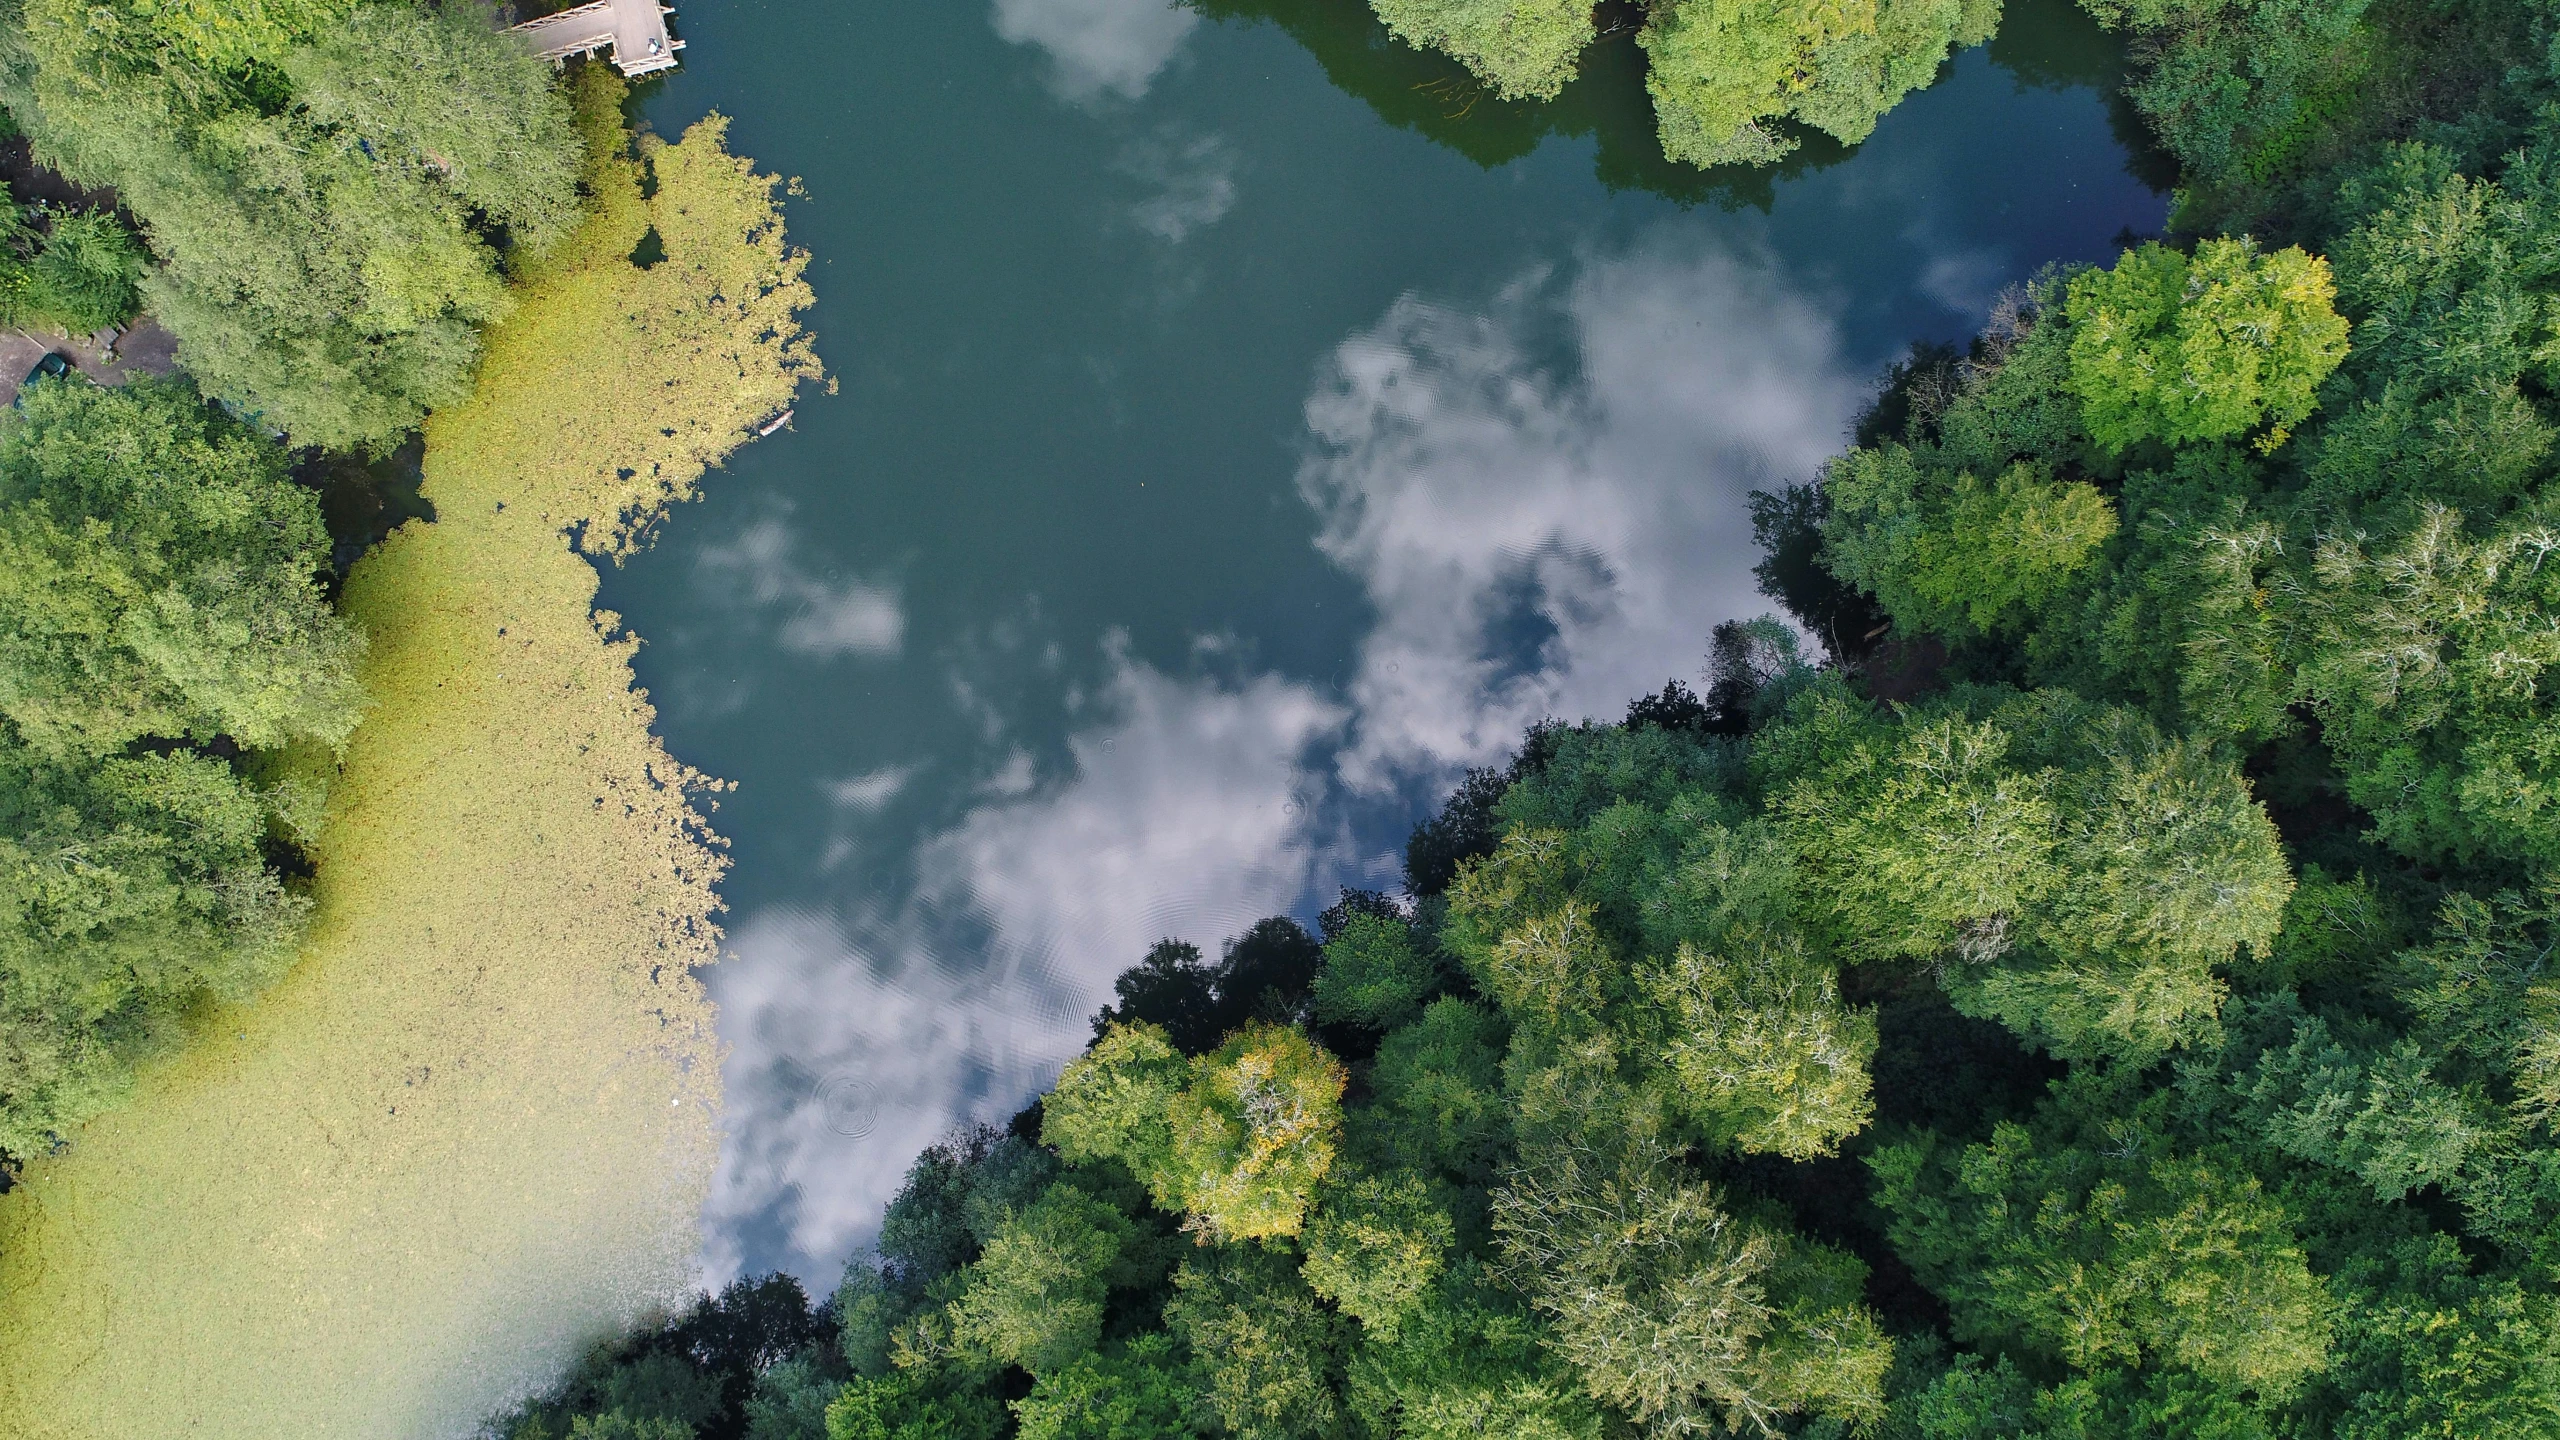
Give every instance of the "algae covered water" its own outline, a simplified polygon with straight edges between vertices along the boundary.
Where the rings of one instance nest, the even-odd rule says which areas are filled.
[[[675,756],[734,783],[713,820],[730,844],[727,959],[706,976],[728,1048],[724,1153],[704,1227],[710,1277],[780,1266],[830,1285],[918,1149],[964,1118],[1003,1120],[1081,1046],[1112,977],[1164,935],[1214,948],[1263,914],[1312,915],[1344,885],[1393,888],[1402,837],[1464,768],[1500,759],[1536,718],[1619,715],[1631,697],[1696,673],[1712,625],[1757,611],[1747,492],[1807,477],[1838,447],[1881,368],[1914,341],[1975,331],[2001,291],[2052,258],[2100,260],[2165,217],[2109,110],[2118,77],[2110,44],[2063,3],[2015,4],[1991,47],[1964,53],[1853,152],[1808,147],[1773,174],[1700,174],[1659,159],[1628,36],[1604,43],[1558,103],[1516,108],[1473,93],[1455,64],[1389,42],[1358,0],[1009,0],[935,7],[810,0],[694,0],[679,16],[690,64],[644,102],[661,133],[718,108],[739,151],[803,182],[789,225],[815,256],[813,325],[840,392],[801,403],[792,429],[742,452],[601,595],[646,642],[635,663]]]

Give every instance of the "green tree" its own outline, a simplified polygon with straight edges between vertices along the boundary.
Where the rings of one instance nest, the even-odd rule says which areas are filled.
[[[1987,630],[2032,617],[2099,558],[2096,551],[2115,535],[2115,510],[2090,482],[2046,480],[2032,464],[2015,464],[1985,485],[1963,470],[1898,552],[1877,557],[1871,574],[1878,597],[1910,592],[1918,605],[1883,603],[1888,615],[1912,630]],[[1832,470],[1844,485],[1839,498],[1844,531],[1851,524],[1852,471]]]
[[[2355,113],[2377,59],[2361,25],[2372,0],[2082,0],[2082,7],[2109,27],[2129,30],[2143,65],[2127,92],[2162,142],[2178,156],[2189,183],[2245,189],[2300,166],[2316,148],[2321,131]]]
[[[1347,1140],[1378,1166],[1401,1164],[1435,1168],[1452,1179],[1479,1185],[1490,1177],[1510,1129],[1501,1078],[1504,1027],[1499,1017],[1464,1000],[1445,996],[1426,1007],[1418,1021],[1392,1032],[1382,1043],[1369,1072],[1373,1101],[1346,1116]]]
[[[1507,99],[1552,99],[1575,74],[1578,57],[1596,36],[1592,8],[1578,0],[1370,0],[1377,14],[1397,37],[1417,47],[1440,50],[1457,59],[1500,96]]]
[[[1546,1346],[1543,1325],[1509,1293],[1487,1280],[1479,1263],[1467,1259],[1445,1270],[1394,1334],[1393,1344],[1365,1343],[1353,1354],[1347,1378],[1352,1411],[1411,1440],[1467,1440],[1486,1435],[1514,1436],[1522,1440],[1600,1440],[1606,1421],[1575,1373]]]
[[[2210,1026],[2224,992],[2214,968],[2273,942],[2292,883],[2274,828],[2230,760],[2203,742],[2167,740],[2144,718],[2053,690],[2020,697],[1985,691],[1909,713],[1895,726],[1835,693],[1811,691],[1772,750],[1804,757],[1776,803],[1815,890],[1814,908],[1851,956],[1930,960],[1959,1009],[2000,1020],[2060,1055],[2154,1058]]]
[[[1043,1103],[1042,1139],[1071,1164],[1114,1159],[1142,1178],[1157,1174],[1169,1164],[1173,1143],[1171,1116],[1173,1100],[1188,1078],[1188,1064],[1153,1024],[1114,1024],[1084,1054],[1067,1066]]]
[[[136,1068],[179,1041],[182,1017],[203,997],[245,1002],[280,975],[290,962],[308,903],[283,889],[264,859],[275,806],[219,761],[189,752],[114,758],[92,765],[62,765],[12,743],[0,743],[0,1152],[33,1156],[123,1095]]]
[[[2307,575],[2288,574],[2288,609],[2303,633],[2297,678],[2344,770],[2348,795],[2373,813],[2378,834],[2402,852],[2426,859],[2475,860],[2502,853],[2560,862],[2560,752],[2553,743],[2555,721],[2542,679],[2560,660],[2560,643],[2546,621],[2560,601],[2560,571],[2537,562],[2552,531],[2540,506],[2521,508],[2476,531],[2458,509],[2421,499],[2412,522],[2398,536],[2329,535],[2318,544]]]
[[[2276,1400],[2289,1396],[2325,1364],[2331,1324],[2327,1299],[2296,1242],[2286,1213],[2247,1171],[2227,1158],[2175,1153],[2141,1131],[2140,1122],[2097,1115],[2067,1113],[2068,1099],[2048,1106],[2036,1130],[2004,1121],[1987,1141],[1951,1158],[1920,1141],[1884,1147],[1870,1159],[1896,1250],[1951,1307],[1958,1338],[2013,1343],[2084,1370],[2164,1361]]]
[[[814,1353],[803,1353],[774,1364],[756,1376],[754,1387],[743,1408],[747,1424],[744,1440],[826,1440],[826,1410],[844,1386],[840,1370],[831,1371]]]
[[[276,447],[208,408],[182,380],[108,388],[66,383],[36,385],[16,413],[0,419],[0,709],[31,745],[53,755],[106,755],[142,737],[207,741],[226,736],[254,749],[307,740],[333,746],[345,740],[360,712],[354,669],[362,637],[328,608],[319,584],[329,548],[313,495],[289,482]]]
[[[209,390],[311,445],[381,445],[468,391],[479,329],[506,308],[494,246],[474,225],[494,225],[528,254],[558,237],[574,213],[577,144],[548,70],[476,6],[269,1],[232,20],[224,6],[24,0],[22,24],[7,27],[6,102],[47,160],[82,182],[110,186],[142,222],[158,264],[141,284],[147,306],[178,337],[185,366]]]
[[[2275,829],[2233,761],[2205,742],[2169,740],[2145,719],[2124,710],[2094,708],[2055,691],[2012,701],[2002,716],[2013,735],[2041,738],[2056,766],[2058,869],[2067,878],[2023,928],[2020,952],[2002,969],[1951,973],[1950,993],[1960,1005],[1993,1014],[2064,1055],[2151,1058],[2202,1033],[2218,1011],[2224,988],[2214,972],[2245,948],[2264,953],[2273,942],[2294,884]]]
[[[945,1387],[919,1371],[903,1370],[875,1378],[858,1378],[846,1385],[826,1410],[826,1440],[998,1440],[1005,1432],[1005,1412],[999,1401],[975,1389]]]
[[[1115,1209],[1073,1187],[1058,1183],[1000,1226],[963,1275],[961,1293],[948,1309],[948,1334],[952,1353],[970,1361],[1017,1365],[1036,1374],[1052,1372],[1094,1349],[1100,1338],[1109,1274],[1132,1236],[1132,1224]]]
[[[1436,968],[1415,942],[1411,927],[1403,921],[1373,914],[1351,915],[1341,933],[1326,944],[1324,965],[1314,981],[1313,992],[1319,1019],[1362,1024],[1380,1030],[1391,1030],[1414,1019],[1437,978]]]
[[[1390,1337],[1425,1299],[1456,1240],[1453,1225],[1420,1178],[1404,1173],[1386,1176],[1368,1176],[1329,1191],[1306,1232],[1303,1272],[1312,1289],[1361,1322],[1365,1333]]]
[[[1671,1031],[1662,1057],[1677,1080],[1681,1102],[1712,1141],[1801,1160],[1833,1152],[1840,1140],[1862,1128],[1872,1113],[1869,1068],[1877,1041],[1873,1017],[1841,1005],[1836,972],[1806,956],[1799,938],[1785,935],[1741,937],[1713,956],[1683,943],[1670,963],[1649,968],[1640,983]]]
[[[1573,1366],[1592,1395],[1669,1434],[1713,1427],[1771,1429],[1780,1417],[1799,1410],[1863,1421],[1879,1415],[1892,1344],[1859,1301],[1866,1269],[1856,1258],[1729,1214],[1708,1188],[1669,1173],[1661,1155],[1639,1147],[1614,1156],[1576,1147],[1543,1152],[1494,1198],[1493,1223],[1512,1279],[1553,1326],[1551,1346]]]
[[[1795,141],[1767,123],[1785,115],[1854,145],[1868,136],[1881,116],[1911,91],[1930,83],[1951,49],[1980,44],[1998,27],[2000,0],[1659,0],[1638,37],[1649,58],[1648,89],[1654,101],[1664,152],[1672,159],[1701,166],[1768,163],[1795,148]]]
[[[2327,262],[2292,246],[2267,254],[2247,238],[2202,240],[2191,257],[2155,243],[2125,253],[2111,270],[2091,270],[2074,277],[2069,286],[2070,380],[2090,436],[2115,452],[2149,439],[2175,444],[2235,437],[2264,425],[2258,448],[2274,450],[2313,409],[2316,389],[2348,352],[2348,324],[2334,309],[2335,286]]]
[[[2404,1235],[2355,1250],[2330,1282],[2339,1297],[2330,1370],[2316,1379],[2311,1405],[2340,1440],[2384,1440],[2388,1437],[2435,1434],[2514,1440],[2549,1434],[2560,1422],[2560,1317],[2548,1296],[2520,1284],[2513,1275],[2477,1274],[2454,1237],[2441,1234]]]
[[[1232,1037],[1219,1050],[1195,1061],[1192,1082],[1174,1097],[1169,1114],[1173,1139],[1166,1166],[1150,1179],[1160,1199],[1172,1196],[1206,1233],[1228,1239],[1260,1239],[1298,1234],[1317,1185],[1331,1169],[1339,1146],[1341,1096],[1348,1079],[1341,1065],[1293,1028],[1254,1024]]]
[[[131,319],[140,304],[139,285],[146,264],[143,248],[132,232],[112,214],[92,210],[59,214],[26,271],[19,294],[19,323],[85,334]]]
[[[1810,691],[1789,718],[1814,766],[1788,784],[1776,800],[1818,908],[1827,914],[1842,950],[1854,958],[1932,959],[1949,954],[1977,963],[2006,952],[2012,927],[2054,892],[2062,880],[2056,853],[2059,822],[2050,776],[2010,764],[2011,736],[1997,724],[1956,713],[1916,715],[1900,726],[1886,726],[1844,694]]]
[[[2435,1078],[2436,1059],[2414,1037],[2404,1037],[2386,1048],[2345,1044],[2323,1017],[2296,1012],[2289,1044],[2262,1053],[2243,1083],[2248,1103],[2248,1129],[2288,1156],[2345,1169],[2366,1181],[2381,1200],[2397,1200],[2422,1185],[2456,1186],[2466,1157],[2487,1139],[2484,1124],[2464,1096]]]
[[[649,1350],[612,1366],[596,1388],[600,1423],[617,1419],[633,1423],[639,1440],[653,1440],[662,1431],[687,1438],[724,1407],[720,1380],[706,1374],[681,1355],[662,1350]]]
[[[1043,1135],[1070,1163],[1117,1160],[1149,1187],[1159,1205],[1188,1214],[1202,1233],[1235,1240],[1298,1234],[1317,1182],[1330,1170],[1339,1147],[1341,1094],[1348,1078],[1340,1065],[1293,1028],[1256,1023],[1234,1034],[1216,1051],[1186,1063],[1154,1024],[1112,1024],[1089,1052],[1068,1066],[1044,1107]]]
[[[1199,1433],[1190,1420],[1196,1404],[1196,1384],[1187,1367],[1177,1361],[1172,1339],[1159,1331],[1138,1337],[1115,1354],[1104,1352],[1085,1354],[1061,1370],[1041,1375],[1028,1396],[1013,1403],[1020,1440],[1182,1440]]]
[[[1170,1331],[1186,1342],[1203,1376],[1202,1406],[1226,1433],[1251,1440],[1330,1434],[1340,1425],[1343,1410],[1335,1389],[1341,1343],[1340,1323],[1317,1299],[1285,1255],[1265,1247],[1215,1245],[1186,1260],[1174,1277],[1175,1292],[1164,1313]]]

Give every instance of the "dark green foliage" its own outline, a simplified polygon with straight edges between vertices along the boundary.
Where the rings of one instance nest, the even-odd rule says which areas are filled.
[[[1449,1179],[1479,1185],[1489,1179],[1510,1127],[1500,1088],[1505,1026],[1481,1007],[1454,997],[1443,997],[1429,1005],[1415,1022],[1392,1032],[1378,1050],[1369,1081],[1376,1103],[1353,1111],[1348,1132],[1352,1143],[1379,1168],[1401,1163],[1436,1168]]]
[[[1466,1261],[1447,1270],[1398,1329],[1394,1346],[1365,1345],[1355,1351],[1347,1376],[1351,1411],[1412,1440],[1469,1440],[1482,1435],[1514,1436],[1522,1440],[1595,1440],[1608,1432],[1603,1412],[1564,1363],[1543,1344],[1541,1324],[1509,1292],[1487,1281],[1478,1265]]]
[[[1819,485],[1791,483],[1774,492],[1752,492],[1749,498],[1755,540],[1764,554],[1754,571],[1761,593],[1779,602],[1798,623],[1817,637],[1835,661],[1864,654],[1871,644],[1871,635],[1885,619],[1862,592],[1837,578],[1821,562],[1824,522],[1829,518],[1830,493]]]
[[[0,258],[0,320],[24,328],[86,334],[131,319],[140,304],[138,286],[145,270],[143,245],[116,216],[100,212],[64,212],[53,217],[49,233],[39,238],[31,227],[23,226],[13,210],[0,223],[16,226],[14,235],[0,236],[11,252]]]
[[[1324,965],[1312,985],[1316,1014],[1325,1020],[1352,1022],[1382,1031],[1393,1030],[1413,1019],[1440,979],[1438,969],[1403,918],[1365,914],[1352,917],[1324,948]]]
[[[767,1368],[756,1376],[753,1390],[744,1407],[746,1426],[743,1440],[827,1440],[826,1411],[844,1384],[840,1370],[823,1362],[823,1353],[815,1351],[793,1356]]]
[[[1175,1345],[1169,1336],[1160,1333],[1141,1336],[1117,1354],[1088,1353],[1059,1371],[1040,1377],[1029,1396],[1014,1403],[1021,1440],[1179,1440],[1197,1433],[1190,1420],[1198,1405],[1197,1378],[1175,1359]]]
[[[327,605],[319,587],[329,553],[316,502],[286,478],[284,457],[273,445],[207,407],[184,382],[149,382],[111,390],[65,380],[36,386],[0,427],[0,710],[36,748],[58,755],[110,754],[143,737],[211,741],[220,736],[260,749],[306,739],[334,746],[350,732],[359,712],[353,666],[362,641]]]
[[[2086,1372],[2151,1365],[2182,1367],[2215,1384],[2270,1399],[2286,1399],[2325,1364],[2330,1325],[2327,1300],[2291,1233],[2290,1217],[2245,1169],[2216,1154],[2179,1154],[2137,1114],[2124,1114],[2084,1088],[2061,1090],[2030,1125],[2001,1124],[1988,1141],[1951,1156],[1921,1142],[1885,1146],[1870,1161],[1880,1180],[1876,1200],[1893,1217],[1889,1232],[1899,1254],[1950,1304],[1957,1338],[2005,1345]]]
[[[1115,981],[1117,1003],[1104,1006],[1093,1021],[1097,1038],[1112,1024],[1146,1023],[1162,1027],[1181,1051],[1192,1055],[1214,1047],[1224,1035],[1251,1020],[1285,1021],[1303,1018],[1322,953],[1316,941],[1294,919],[1273,916],[1228,941],[1217,964],[1205,964],[1197,947],[1180,940],[1165,939]]]
[[[283,766],[272,752],[297,743],[325,751],[348,735],[360,710],[353,667],[362,639],[325,604],[320,582],[329,555],[315,500],[286,479],[284,455],[261,437],[207,407],[183,381],[154,381],[111,391],[66,378],[35,385],[0,424],[0,812],[0,1155],[34,1155],[119,1098],[137,1066],[180,1038],[186,1013],[205,1000],[247,1001],[289,965],[308,904],[284,885],[273,863],[316,827],[323,798],[308,769]]]
[[[34,1155],[121,1096],[135,1068],[179,1039],[185,1012],[201,998],[247,1001],[290,964],[308,902],[284,890],[264,860],[277,805],[217,759],[185,752],[117,758],[93,765],[61,765],[13,743],[0,743],[0,1152]]]
[[[1792,512],[1821,515],[1818,564],[1948,651],[1951,693],[1885,717],[1856,698],[1857,676],[1812,688],[1753,742],[1752,767],[1786,810],[1826,942],[1893,975],[1874,1076],[1887,1134],[1867,1152],[1891,1254],[1940,1303],[1959,1349],[1910,1348],[1892,1382],[1891,1433],[1932,1436],[2535,1434],[2550,1430],[2559,1355],[2548,1291],[2560,1186],[2560,987],[2552,980],[2555,714],[2551,679],[2552,316],[2560,310],[2560,198],[2548,181],[2549,6],[2232,3],[2091,6],[2139,35],[2136,99],[2184,163],[2188,216],[2273,217],[2290,250],[2237,238],[2129,253],[2113,271],[2048,276],[2001,310],[1967,354],[1912,365],[1859,443]],[[2022,587],[1982,476],[2082,486],[2117,523]],[[2047,1059],[1934,1040],[1922,976],[1962,1011],[1999,1018]]]
[[[683,1313],[593,1351],[561,1384],[486,1427],[498,1440],[551,1440],[594,1435],[643,1440],[825,1440],[833,1434],[828,1409],[845,1385],[845,1372],[834,1355],[832,1315],[812,1310],[798,1281],[778,1275],[734,1282],[716,1295],[705,1295]]]
[[[1513,781],[1542,769],[1556,732],[1552,726],[1538,726],[1526,736],[1520,754],[1506,767],[1482,767],[1469,771],[1437,814],[1417,825],[1408,840],[1404,865],[1407,890],[1419,898],[1442,894],[1465,862],[1491,853],[1502,832],[1494,809]]]
[[[1005,1412],[999,1399],[973,1387],[944,1387],[916,1371],[901,1371],[883,1377],[857,1379],[847,1385],[826,1410],[827,1440],[996,1440],[1005,1433]]]
[[[20,0],[9,7],[0,92],[45,159],[79,182],[112,187],[142,224],[158,263],[140,283],[146,305],[179,338],[183,363],[211,391],[311,445],[381,445],[467,391],[482,326],[506,308],[494,238],[536,251],[564,232],[576,209],[577,144],[548,70],[475,5],[281,3],[214,24],[192,7]],[[82,275],[103,276],[103,252],[91,245],[75,254]],[[93,280],[80,292],[96,304],[113,288]]]
[[[2374,58],[2359,23],[2373,0],[2081,0],[2103,22],[2132,32],[2148,63],[2129,93],[2194,179],[2207,184],[2245,184],[2273,178],[2291,162],[2314,128],[2354,101],[2351,86],[2365,78]]]
[[[1189,1347],[1200,1369],[1202,1408],[1230,1435],[1271,1438],[1328,1434],[1345,1418],[1337,1391],[1343,1323],[1322,1305],[1286,1254],[1265,1248],[1220,1246],[1187,1260],[1174,1277],[1175,1294],[1166,1307],[1167,1326]]]

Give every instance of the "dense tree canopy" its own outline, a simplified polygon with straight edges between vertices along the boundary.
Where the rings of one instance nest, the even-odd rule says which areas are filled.
[[[2269,427],[2256,448],[2272,451],[2313,407],[2315,391],[2347,352],[2347,323],[2333,310],[2334,288],[2327,263],[2294,247],[2263,255],[2247,240],[2207,239],[2190,256],[2154,243],[2127,253],[2111,271],[2085,271],[2071,279],[2066,305],[2071,334],[2068,385],[2092,439],[2115,452],[2149,439],[2174,445],[2236,437],[2263,424]]]
[[[1866,139],[1881,116],[1910,92],[1931,83],[1952,49],[1982,44],[1997,29],[2001,0],[1740,0],[1670,0],[1654,5],[1639,38],[1649,60],[1648,88],[1655,104],[1663,147],[1670,158],[1701,166],[1773,161],[1797,144],[1767,122],[1786,116],[1849,144]]]
[[[290,958],[306,904],[282,886],[269,852],[307,834],[319,817],[317,788],[261,763],[258,753],[300,742],[325,750],[346,738],[359,713],[353,665],[362,639],[328,608],[319,585],[329,555],[315,497],[286,479],[283,455],[269,441],[206,405],[184,382],[144,382],[113,391],[65,378],[37,383],[0,422],[0,876],[0,1155],[31,1156],[115,1099],[139,1063],[177,1039],[183,1014],[204,997],[242,1001],[277,976]]]
[[[1580,53],[1596,36],[1592,6],[1577,0],[1371,0],[1379,16],[1397,36],[1417,46],[1441,50],[1455,57],[1504,98],[1551,99],[1573,77]]]
[[[137,238],[113,215],[97,211],[67,210],[51,214],[40,231],[27,212],[13,204],[0,204],[0,321],[20,328],[86,334],[131,319],[140,303],[138,286],[144,272],[144,252]]]
[[[114,390],[63,379],[36,385],[0,433],[0,709],[25,743],[54,756],[110,754],[143,737],[210,741],[223,736],[251,748],[276,748],[296,739],[342,742],[357,718],[354,662],[361,640],[328,606],[319,586],[330,551],[313,496],[287,479],[281,450],[211,409],[184,383],[148,382]]]
[[[1169,940],[1121,979],[1093,1046],[1009,1132],[966,1131],[925,1154],[836,1300],[841,1333],[770,1384],[838,1372],[827,1436],[1872,1435],[1914,1440],[2542,1436],[2560,1429],[2560,1069],[2560,718],[2552,692],[2560,421],[2559,94],[2550,3],[2140,0],[2091,7],[2137,34],[2135,100],[2185,167],[2187,235],[2043,278],[2005,298],[1970,347],[1915,349],[1836,462],[1754,506],[1765,585],[1827,649],[1818,665],[1774,622],[1717,629],[1703,698],[1675,681],[1615,724],[1539,725],[1509,765],[1473,772],[1409,843],[1403,896],[1347,894],[1317,928],[1266,921],[1215,964]],[[1802,94],[1855,10],[1781,15]],[[1702,7],[1690,19],[1738,34],[1743,9]],[[2359,91],[2398,64],[2424,83]]]
[[[578,147],[550,72],[474,5],[268,0],[253,5],[13,0],[0,10],[0,95],[45,159],[79,182],[112,187],[142,223],[157,262],[141,285],[145,303],[179,339],[182,361],[207,389],[310,445],[381,445],[468,390],[479,328],[506,306],[494,239],[535,251],[562,234],[574,213]]]

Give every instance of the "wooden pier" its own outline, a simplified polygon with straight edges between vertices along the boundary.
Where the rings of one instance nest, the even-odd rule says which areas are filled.
[[[538,57],[564,63],[567,58],[610,51],[614,63],[625,77],[636,77],[677,67],[676,53],[686,43],[669,35],[665,18],[674,11],[655,0],[593,0],[587,3],[514,26],[509,32],[528,40]]]

